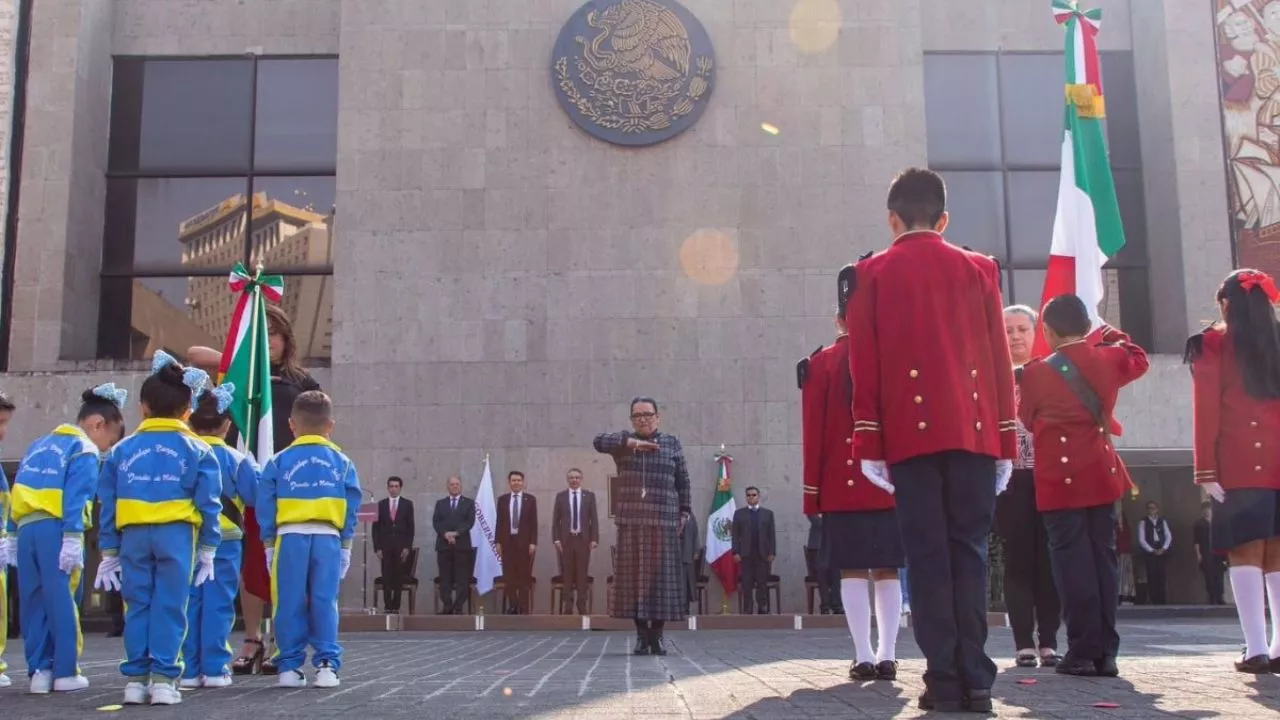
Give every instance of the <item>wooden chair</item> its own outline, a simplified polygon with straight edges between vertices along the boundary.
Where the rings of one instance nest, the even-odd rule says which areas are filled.
[[[772,610],[772,614],[780,614],[780,576],[771,573],[766,580],[766,597],[771,597]],[[745,614],[745,602],[748,590],[739,584],[738,595],[739,614]]]
[[[506,586],[504,576],[498,576],[494,582],[494,590],[496,590],[499,603],[497,614],[505,614],[507,609]],[[530,578],[529,593],[529,614],[534,614],[536,603],[537,577]]]
[[[804,552],[807,570],[807,574],[804,579],[804,583],[806,599],[807,614],[813,615],[815,606],[815,596],[819,591],[819,586],[817,574],[817,549],[805,548]]]
[[[549,600],[552,614],[561,614],[561,603],[560,601],[564,591],[564,580],[562,575],[556,575],[551,579]],[[594,577],[588,575],[585,591],[587,594],[587,615],[593,614],[593,599]]]
[[[416,594],[419,582],[417,576],[419,553],[419,548],[413,546],[410,550],[406,563],[407,574],[402,583],[401,592],[408,595],[409,614],[415,614],[416,608]],[[374,594],[375,604],[380,591],[382,594],[384,608],[386,601],[386,592],[382,575],[374,578]]]
[[[470,578],[468,595],[465,601],[467,614],[469,615],[474,614],[474,603],[477,597],[477,581],[474,576]],[[440,594],[440,589],[441,579],[439,575],[433,578],[434,589],[433,594],[433,605],[435,614],[440,614],[442,608]]]

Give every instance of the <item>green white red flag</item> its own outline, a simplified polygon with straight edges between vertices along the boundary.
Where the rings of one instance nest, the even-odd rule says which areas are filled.
[[[271,392],[270,354],[265,304],[268,299],[278,302],[283,295],[283,278],[275,275],[263,276],[260,270],[251,276],[242,264],[238,262],[228,278],[231,290],[240,294],[233,316],[219,371],[219,382],[234,382],[236,389],[230,413],[240,433],[239,449],[255,458],[261,467],[276,451],[273,435],[274,421]]]
[[[1095,328],[1101,325],[1099,307],[1106,294],[1102,266],[1125,245],[1125,237],[1109,160],[1104,126],[1105,104],[1097,40],[1102,14],[1100,9],[1080,10],[1077,0],[1051,0],[1055,20],[1065,27],[1065,129],[1062,147],[1060,183],[1047,273],[1041,305],[1062,294],[1074,293],[1084,301]],[[1049,353],[1042,333],[1038,333],[1033,354],[1043,357]]]
[[[721,451],[714,456],[717,463],[717,483],[707,524],[706,549],[706,560],[720,581],[726,595],[736,592],[738,581],[738,571],[732,557],[732,523],[736,505],[731,487],[730,467],[732,462],[732,457],[725,453],[722,445]]]

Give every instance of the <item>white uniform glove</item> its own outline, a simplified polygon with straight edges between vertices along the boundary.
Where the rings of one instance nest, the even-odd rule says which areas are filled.
[[[997,459],[995,466],[996,471],[995,484],[996,495],[999,495],[1006,491],[1010,480],[1013,468],[1012,460],[1006,459]]]
[[[77,568],[83,568],[84,560],[84,549],[82,537],[64,536],[59,556],[59,568],[64,574],[71,575]]]
[[[268,545],[265,549],[266,568],[270,576],[274,576],[273,557],[274,559],[274,547]]]
[[[1220,503],[1225,502],[1225,492],[1221,485],[1217,482],[1201,483],[1200,487],[1207,495]]]
[[[351,548],[342,548],[340,556],[340,579],[344,579],[351,565]]]
[[[200,548],[197,553],[197,559],[198,565],[194,580],[193,585],[197,587],[214,578],[214,560],[215,550],[208,548]]]
[[[8,537],[8,552],[6,560],[8,565],[16,567],[19,561],[19,540],[18,535],[14,534]]]
[[[93,585],[95,589],[102,591],[119,591],[121,587],[121,563],[118,556],[103,556],[99,564]]]
[[[894,494],[895,489],[890,480],[887,465],[883,460],[860,460],[861,471],[873,484],[890,494]]]
[[[0,573],[9,565],[16,564],[11,558],[12,557],[11,542],[10,537],[0,537]]]

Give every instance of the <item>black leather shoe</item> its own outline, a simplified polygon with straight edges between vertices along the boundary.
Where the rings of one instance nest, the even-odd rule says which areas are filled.
[[[1042,654],[1039,661],[1041,667],[1049,668],[1056,667],[1062,662],[1062,658],[1056,652],[1052,652],[1046,655]]]
[[[876,677],[881,680],[892,681],[896,679],[896,674],[899,664],[895,661],[883,661],[875,665]]]
[[[668,653],[663,646],[663,639],[661,635],[657,630],[651,629],[649,632],[649,642],[650,654],[657,656],[664,656]]]
[[[967,691],[963,701],[964,709],[969,712],[976,713],[988,713],[992,712],[993,707],[990,689],[984,689],[982,690],[971,690]]]
[[[851,666],[848,674],[850,679],[856,681],[873,680],[877,678],[877,671],[875,666],[869,662],[860,662]]]
[[[769,614],[769,610],[767,606],[763,606],[757,609],[757,614],[761,615],[765,615]]]
[[[1276,658],[1270,658],[1269,663],[1271,672],[1274,673],[1280,674],[1280,657]]]
[[[1094,677],[1098,675],[1098,671],[1093,660],[1079,660],[1069,656],[1056,666],[1055,672],[1060,674],[1084,677]]]
[[[638,656],[643,655],[648,655],[650,651],[649,643],[645,637],[642,636],[637,638],[637,641],[634,649],[633,654]]]
[[[1239,672],[1253,674],[1269,674],[1272,672],[1271,665],[1271,661],[1266,653],[1244,659],[1235,662],[1235,669]]]
[[[1111,656],[1104,656],[1102,659],[1095,662],[1095,666],[1097,670],[1097,675],[1101,677],[1119,677],[1119,670],[1116,662],[1116,658]]]
[[[918,697],[917,706],[920,710],[929,711],[934,711],[946,713],[956,713],[968,710],[966,704],[963,700],[935,700],[929,691],[927,691]]]

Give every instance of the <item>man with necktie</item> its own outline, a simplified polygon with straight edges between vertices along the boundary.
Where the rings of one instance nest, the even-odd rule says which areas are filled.
[[[536,498],[524,492],[525,476],[521,471],[510,471],[508,477],[510,492],[502,495],[497,502],[498,517],[497,536],[503,569],[503,577],[508,614],[528,614],[531,607],[532,568],[536,549],[538,523]]]
[[[566,475],[568,488],[557,494],[553,509],[552,540],[559,554],[563,584],[561,614],[571,614],[575,604],[579,615],[587,615],[588,589],[587,581],[590,556],[599,543],[595,494],[581,488],[583,477],[581,469],[571,468]]]
[[[387,479],[389,498],[379,501],[377,517],[373,527],[373,540],[375,552],[381,563],[385,611],[389,614],[399,613],[402,587],[408,570],[407,563],[414,539],[414,513],[412,501],[400,497],[403,484],[401,477],[392,476]]]
[[[751,614],[753,588],[756,609],[761,614],[768,614],[770,608],[767,590],[767,584],[776,551],[776,536],[773,511],[760,507],[760,494],[758,488],[753,486],[746,489],[747,507],[736,510],[732,523],[732,550],[735,562],[739,563],[741,572],[741,603],[744,614]]]
[[[437,501],[433,515],[432,525],[436,535],[435,549],[437,554],[441,608],[441,614],[460,614],[469,596],[474,557],[471,541],[471,530],[475,522],[475,505],[473,500],[462,495],[462,481],[457,475],[449,477],[447,484],[448,496]]]

